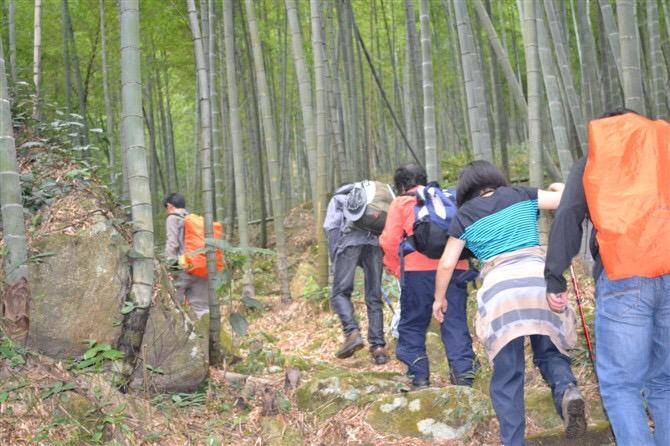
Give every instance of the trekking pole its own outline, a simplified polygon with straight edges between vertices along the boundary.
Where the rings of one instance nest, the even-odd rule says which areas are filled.
[[[594,368],[595,368],[595,357],[592,345],[589,330],[586,321],[583,309],[581,295],[581,291],[579,287],[573,265],[571,263],[570,270],[571,278],[576,297],[576,300],[578,307],[582,323],[582,325],[585,336],[590,359]]]
[[[383,299],[393,314],[395,315],[395,312],[393,308],[392,303],[390,299],[389,294],[384,288],[382,285],[381,290]]]

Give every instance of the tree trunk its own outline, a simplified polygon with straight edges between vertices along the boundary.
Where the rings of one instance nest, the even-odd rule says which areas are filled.
[[[215,7],[213,0],[208,0],[208,7],[207,9],[209,16],[208,20],[209,26],[206,44],[208,49],[207,53],[208,61],[209,88],[211,115],[212,155],[212,167],[213,185],[214,192],[212,196],[213,204],[213,212],[215,220],[220,221],[223,217],[223,213],[219,214],[216,200],[215,198],[219,188],[223,188],[222,172],[215,167],[220,167],[219,160],[221,156],[221,145],[222,141],[221,132],[221,117],[219,106],[218,94],[216,84],[216,25],[217,19]]]
[[[346,95],[343,101],[346,107],[344,106],[346,146],[349,156],[339,160],[338,163],[342,172],[342,181],[353,181],[353,176],[360,177],[361,163],[354,161],[361,151],[358,129],[359,124],[358,109],[358,90],[355,85],[356,78],[355,73],[351,18],[350,14],[350,10],[346,2],[336,2],[338,20],[340,31],[346,89]],[[352,175],[349,171],[349,166],[353,163],[355,175]],[[333,65],[333,76],[337,77],[337,65]]]
[[[69,14],[67,6],[67,0],[61,0],[61,21],[63,44],[64,82],[66,105],[66,110],[68,115],[67,120],[72,122],[73,118],[71,115],[73,111],[72,106],[72,89],[71,70],[69,48]],[[70,125],[70,134],[78,134],[79,130],[76,125]],[[74,136],[70,136],[70,140],[73,146],[79,145]]]
[[[107,57],[107,48],[105,26],[105,19],[104,0],[99,0],[100,29],[102,42],[102,66],[103,90],[105,106],[106,124],[106,135],[108,146],[108,167],[110,182],[112,189],[115,189],[117,176],[116,167],[115,142],[114,125],[114,116],[111,96],[109,84],[109,71]]]
[[[72,23],[70,17],[67,0],[64,0],[64,5],[63,9],[67,26],[67,30],[69,34],[69,42],[71,51],[75,80],[77,85],[79,108],[79,114],[81,117],[81,122],[83,125],[79,133],[80,137],[80,144],[83,146],[88,146],[89,142],[88,133],[86,96],[80,68],[80,63],[76,46]],[[90,150],[86,150],[84,153],[87,159],[90,155]]]
[[[611,5],[610,0],[598,0],[602,19],[603,19],[603,27],[607,37],[611,51],[613,55],[617,70],[619,81],[622,85],[623,81],[623,73],[621,63],[621,53],[619,33],[615,17]]]
[[[422,61],[423,97],[423,110],[425,149],[426,169],[428,177],[428,181],[439,181],[441,178],[436,145],[435,110],[435,102],[433,84],[433,71],[430,28],[430,17],[429,13],[428,0],[420,0],[421,45]]]
[[[209,81],[204,50],[205,43],[201,34],[194,0],[187,0],[187,4],[189,23],[193,39],[193,44],[197,74],[200,112],[201,121],[200,126],[200,150],[203,212],[204,220],[204,238],[213,238],[213,198],[211,164],[212,153],[211,138],[211,121]],[[207,253],[208,291],[210,317],[209,340],[209,354],[210,364],[218,367],[222,361],[220,339],[220,305],[216,294],[215,277],[217,275],[215,251],[210,249]]]
[[[560,73],[561,82],[566,95],[572,121],[576,130],[578,139],[583,153],[587,153],[587,135],[585,122],[583,112],[575,89],[568,57],[568,53],[563,43],[564,37],[561,32],[554,5],[550,0],[545,0],[544,4],[547,15],[552,41],[553,41]],[[539,4],[537,9],[541,11]]]
[[[162,70],[159,65],[167,66],[168,62],[164,54],[157,67],[153,70],[153,75],[149,78],[155,78],[160,121],[161,127],[161,137],[164,160],[166,168],[167,188],[169,193],[179,191],[178,180],[171,121],[170,92],[168,88],[168,79],[169,75],[166,68]],[[165,93],[163,90],[162,73],[164,71],[165,80]]]
[[[313,208],[315,219],[318,199],[316,188],[317,158],[316,152],[317,148],[316,131],[314,121],[314,112],[312,104],[312,91],[310,75],[307,68],[303,45],[302,34],[295,0],[285,0],[289,25],[291,32],[292,50],[299,90],[299,96],[301,105],[303,121],[305,144],[309,169],[310,187]]]
[[[8,24],[9,32],[8,30],[10,70],[11,81],[13,85],[17,82],[16,63],[16,37],[15,14],[15,0],[9,0],[8,13]]]
[[[35,0],[34,7],[34,34],[33,57],[33,80],[35,91],[33,106],[33,118],[37,121],[41,121],[41,18],[42,0]]]
[[[540,92],[541,88],[540,69],[538,57],[537,28],[535,9],[535,0],[524,0],[523,19],[523,35],[527,70],[528,96],[529,164],[530,186],[541,187],[543,183],[542,154],[541,147],[541,99]]]
[[[4,56],[0,42],[0,206],[3,225],[3,236],[6,252],[3,256],[4,283],[0,284],[0,315],[5,321],[3,328],[7,335],[19,342],[24,342],[28,332],[29,316],[30,292],[28,285],[27,246],[21,190],[20,178],[17,167],[15,143],[13,133],[13,126]]]
[[[559,157],[559,162],[563,179],[566,179],[573,162],[569,141],[568,132],[565,120],[565,116],[561,94],[559,80],[557,71],[549,44],[550,40],[544,21],[541,14],[537,14],[537,18],[536,23],[538,47],[540,60],[551,120],[554,139]]]
[[[659,26],[658,11],[656,0],[647,0],[647,27],[649,54],[649,59],[651,67],[651,94],[652,100],[650,105],[653,112],[651,115],[657,119],[668,119],[668,111],[666,101],[668,94],[665,88],[664,69],[665,65],[663,59],[660,40],[661,35]],[[665,16],[665,20],[670,22],[670,17]],[[665,71],[667,75],[667,68]]]
[[[470,129],[474,155],[476,159],[483,159],[493,162],[492,150],[488,125],[488,111],[486,107],[484,84],[479,56],[477,54],[466,3],[462,0],[454,0],[454,6],[457,23],[463,68]]]
[[[413,117],[412,122],[415,138],[412,145],[415,147],[425,147],[423,131],[423,120],[422,93],[421,82],[418,68],[420,64],[419,59],[420,48],[416,28],[414,6],[414,0],[405,0],[406,36],[406,42],[408,53],[408,58],[407,62],[409,77],[409,86],[411,109]],[[421,160],[425,165],[424,150],[419,150],[419,156]]]
[[[312,47],[314,62],[316,103],[316,118],[317,160],[316,169],[317,173],[316,184],[316,222],[315,226],[317,245],[317,253],[318,275],[317,282],[319,286],[326,287],[328,283],[328,255],[325,234],[321,227],[325,217],[325,208],[327,204],[327,197],[326,170],[328,135],[327,124],[328,120],[327,111],[326,72],[325,64],[324,43],[321,15],[321,2],[317,0],[310,0],[312,39]]]
[[[223,34],[223,20],[218,20],[218,34],[219,76],[220,103],[219,107],[221,114],[221,126],[223,138],[223,148],[220,160],[215,160],[214,166],[218,173],[216,178],[226,178],[225,187],[215,187],[216,191],[217,215],[226,217],[223,221],[225,225],[224,232],[224,238],[230,241],[233,237],[235,200],[235,181],[233,168],[232,151],[232,146],[230,134],[230,120],[228,114],[229,108],[228,104],[225,56]]]
[[[621,59],[622,83],[623,87],[625,104],[627,108],[637,111],[638,113],[645,114],[645,110],[642,83],[642,75],[640,57],[640,48],[636,29],[637,25],[637,16],[635,2],[632,0],[617,0],[617,12],[619,31],[619,39],[621,51]]]
[[[503,47],[498,37],[494,27],[481,0],[474,0],[473,4],[482,25],[489,39],[489,42],[495,53],[497,61],[500,65],[502,69],[515,102],[525,115],[527,112],[527,105],[521,84],[516,76],[510,63],[510,59],[507,53]]]
[[[284,227],[284,212],[281,194],[281,180],[279,176],[279,157],[274,119],[273,117],[260,40],[256,23],[254,6],[251,0],[246,0],[246,9],[256,71],[256,75],[265,142],[267,164],[270,177],[270,183],[276,240],[277,262],[277,267],[283,303],[289,303],[291,299],[289,288],[288,265],[286,238]]]
[[[228,88],[229,112],[232,142],[235,183],[236,192],[235,197],[238,221],[239,244],[241,248],[245,249],[249,247],[247,207],[246,195],[247,191],[244,170],[244,157],[242,141],[236,71],[236,57],[234,41],[233,4],[224,0],[223,4],[225,54],[226,60],[226,73]],[[248,257],[244,265],[243,288],[243,296],[253,297],[254,291],[251,268],[251,261]]]
[[[585,112],[585,118],[589,120],[600,114],[604,106],[600,92],[600,73],[596,50],[596,45],[590,20],[588,3],[581,0],[575,0],[575,4],[576,8],[573,12],[577,22],[578,37],[582,55],[581,65],[584,71],[585,75],[582,83],[585,88],[582,89],[582,96],[588,96],[587,105]]]
[[[126,389],[141,347],[152,298],[154,279],[154,242],[150,182],[144,139],[144,132],[142,118],[142,96],[140,63],[139,8],[138,0],[119,0],[121,80],[122,98],[121,128],[123,152],[126,159],[133,232],[133,248],[138,258],[133,259],[132,276],[132,287],[127,298],[135,308],[124,316],[122,333],[117,346],[124,354],[121,386]]]

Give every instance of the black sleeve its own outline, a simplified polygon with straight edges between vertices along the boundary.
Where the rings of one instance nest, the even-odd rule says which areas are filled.
[[[465,226],[463,222],[463,214],[462,207],[452,219],[449,225],[448,235],[456,238],[460,238],[465,230]]]
[[[536,187],[526,187],[520,186],[518,187],[513,187],[513,189],[517,191],[520,195],[526,199],[537,200],[538,196],[538,188]]]
[[[547,286],[547,292],[557,293],[566,291],[567,287],[563,273],[569,266],[573,258],[580,251],[583,230],[582,224],[587,214],[587,205],[583,185],[583,177],[586,161],[585,157],[577,161],[570,171],[562,197],[554,218],[549,237],[547,254],[544,274]]]

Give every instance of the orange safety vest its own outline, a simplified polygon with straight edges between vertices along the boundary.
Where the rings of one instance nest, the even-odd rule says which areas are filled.
[[[180,258],[180,264],[189,274],[204,278],[208,277],[206,252],[196,252],[205,248],[204,225],[204,221],[203,217],[195,214],[188,214],[183,218],[184,224],[184,253]],[[222,271],[224,267],[223,256],[220,249],[216,249],[217,271]],[[222,239],[222,225],[218,222],[214,222],[213,227],[215,239]]]
[[[591,219],[596,229],[600,255],[608,278],[616,280],[633,276],[654,277],[670,273],[670,123],[661,120],[653,121],[632,112],[623,115],[590,121],[588,138],[589,151],[583,178],[584,189]]]

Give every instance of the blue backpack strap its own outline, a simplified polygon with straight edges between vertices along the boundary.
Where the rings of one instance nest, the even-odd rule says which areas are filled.
[[[449,224],[456,212],[456,207],[453,201],[448,198],[439,186],[431,184],[430,188],[425,195],[426,207],[433,222],[446,232],[449,228]],[[446,213],[445,217],[438,215],[436,210],[433,196],[430,192],[435,193],[436,197],[441,201]]]

